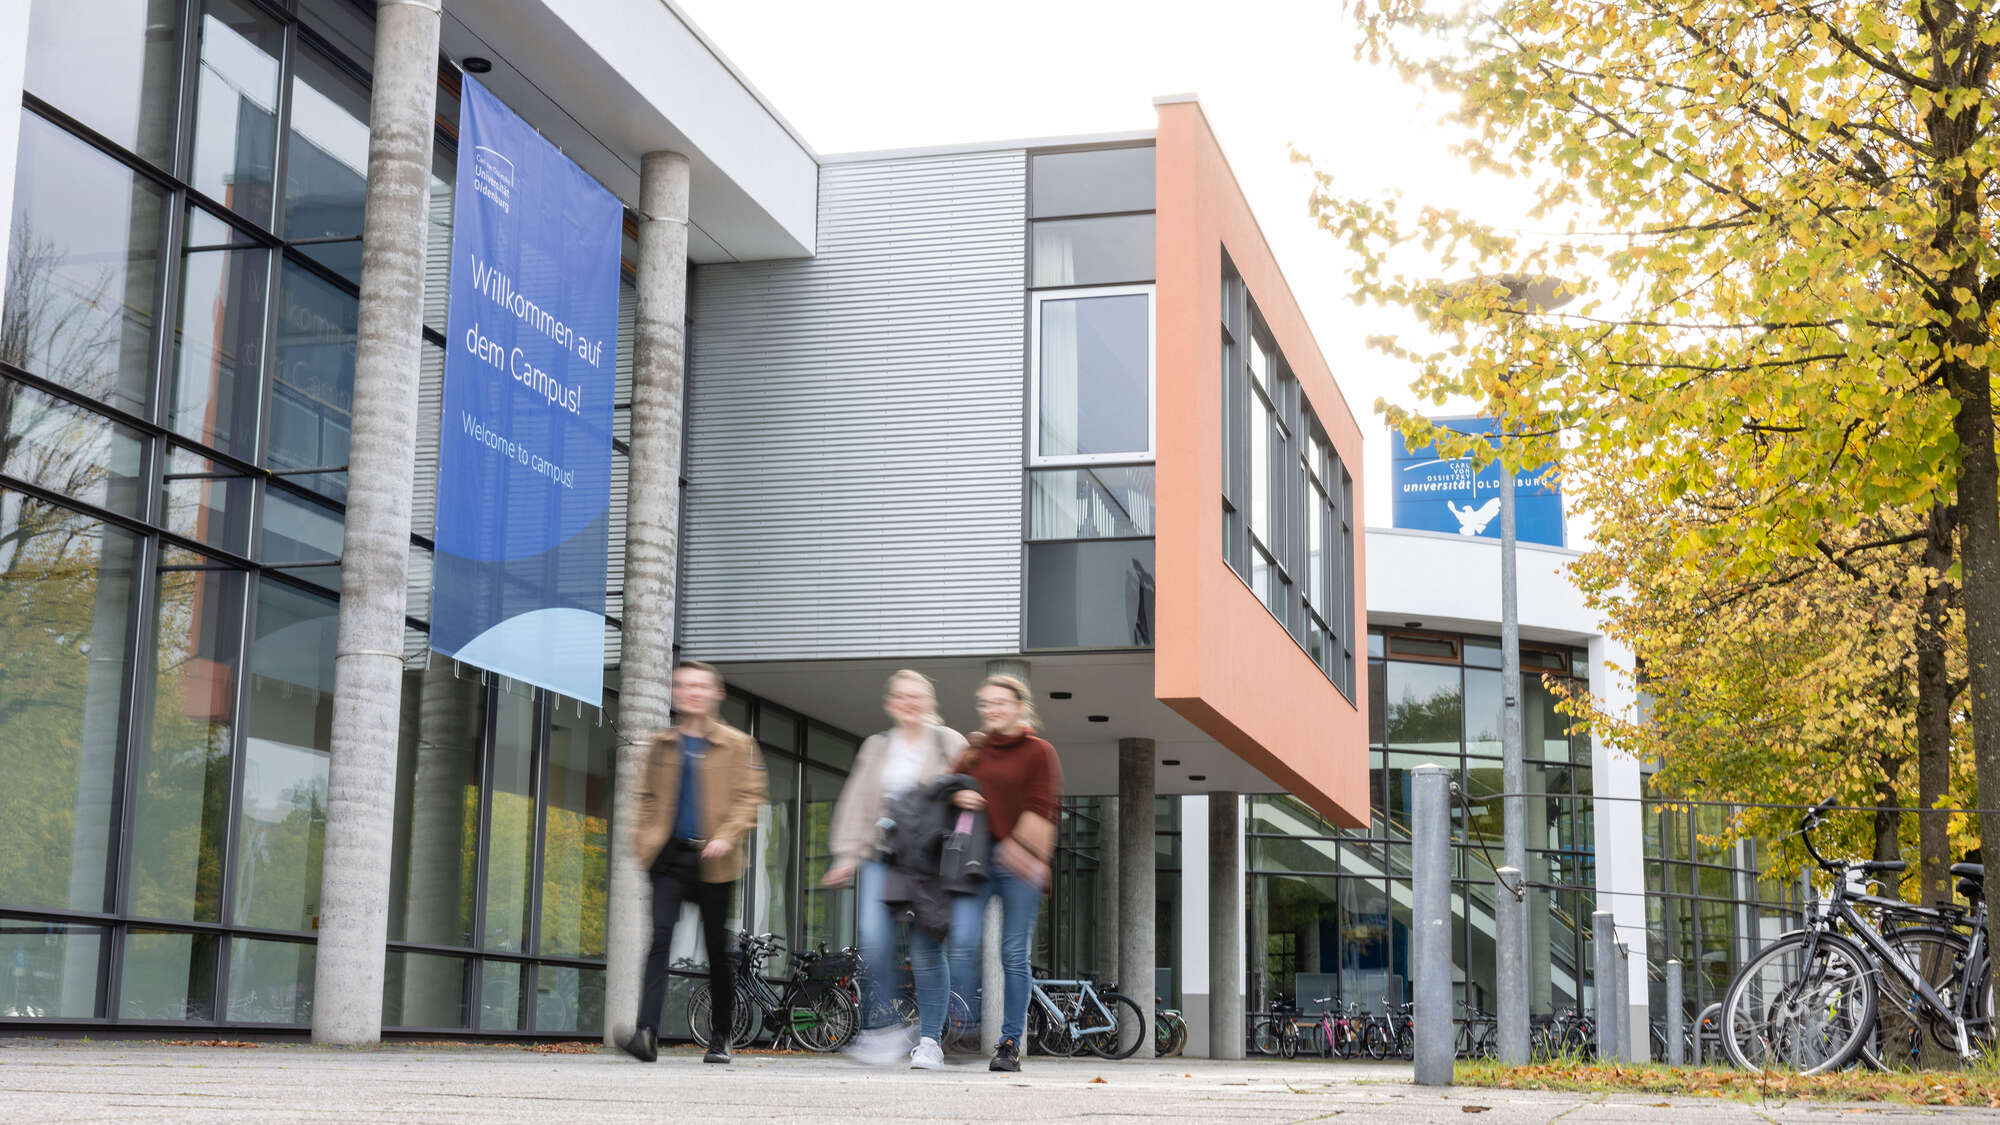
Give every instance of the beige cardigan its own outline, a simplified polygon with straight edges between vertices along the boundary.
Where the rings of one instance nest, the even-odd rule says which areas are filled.
[[[884,837],[879,822],[883,813],[881,779],[890,745],[889,731],[867,737],[858,751],[854,765],[833,812],[829,848],[837,864],[854,865],[877,857]],[[963,736],[948,727],[929,725],[926,745],[929,753],[916,783],[925,784],[944,774],[968,744]]]

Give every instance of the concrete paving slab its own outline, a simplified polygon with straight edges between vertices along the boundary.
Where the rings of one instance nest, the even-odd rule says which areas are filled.
[[[328,1050],[287,1043],[238,1048],[110,1042],[0,1040],[0,1112],[7,1122],[226,1122],[405,1123],[443,1121],[518,1125],[522,1122],[1066,1122],[1392,1122],[1396,1125],[1480,1124],[1647,1125],[1860,1120],[1872,1125],[1957,1118],[2000,1121],[2000,1111],[1790,1102],[1756,1105],[1712,1100],[1414,1087],[1407,1065],[1265,1060],[1026,1060],[1020,1075],[994,1074],[975,1064],[931,1072],[863,1068],[829,1056],[742,1054],[731,1067],[705,1066],[696,1054],[677,1050],[646,1066],[615,1052],[545,1055],[510,1046],[392,1045],[374,1051]]]

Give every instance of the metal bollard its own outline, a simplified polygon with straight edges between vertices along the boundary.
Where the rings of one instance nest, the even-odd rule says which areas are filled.
[[[1610,1061],[1617,1056],[1616,1013],[1616,960],[1614,915],[1608,911],[1593,912],[1593,980],[1596,1004],[1596,1054],[1599,1061]]]
[[[1440,766],[1425,764],[1412,769],[1412,867],[1414,907],[1412,946],[1412,975],[1414,979],[1414,1080],[1419,1085],[1440,1086],[1452,1084],[1455,1030],[1452,1005],[1453,954],[1450,921],[1450,820],[1448,798],[1449,774]]]
[[[1674,1068],[1679,1068],[1687,1064],[1684,1040],[1685,1033],[1683,1003],[1683,964],[1677,959],[1670,959],[1666,965],[1665,1003],[1667,1007],[1666,1020],[1666,1035],[1668,1047],[1668,1057],[1665,1061]]]
[[[1616,944],[1617,954],[1616,978],[1617,1030],[1618,1060],[1625,1062],[1637,1062],[1633,1047],[1630,996],[1630,965],[1629,948],[1621,942]]]
[[[1526,951],[1524,947],[1526,902],[1516,897],[1513,889],[1522,886],[1522,872],[1517,868],[1502,866],[1496,870],[1494,898],[1495,904],[1497,1015],[1497,1044],[1499,1060],[1506,1066],[1523,1066],[1529,1062],[1529,1012]]]

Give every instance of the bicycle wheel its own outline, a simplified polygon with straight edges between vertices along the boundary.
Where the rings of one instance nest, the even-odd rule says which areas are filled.
[[[948,995],[943,1029],[944,1037],[939,1045],[946,1051],[962,1053],[977,1053],[979,1049],[980,1027],[973,1022],[968,1002],[958,992],[954,991]],[[1029,1020],[1024,1049],[1034,1044],[1040,1009],[1031,1003],[1028,1016]]]
[[[1083,1051],[1083,1044],[1071,1033],[1073,1014],[1060,1008],[1056,1015],[1043,1014],[1043,1024],[1039,1038],[1044,1053],[1057,1057],[1071,1057]]]
[[[1332,1049],[1335,1056],[1344,1059],[1353,1059],[1358,1052],[1357,1038],[1351,1023],[1340,1023],[1335,1025],[1334,1034],[1332,1038]]]
[[[1406,1023],[1396,1028],[1395,1036],[1394,1051],[1398,1057],[1406,1059],[1414,1059],[1414,1040],[1412,1028]]]
[[[1251,1038],[1253,1049],[1261,1055],[1276,1055],[1279,1050],[1278,1022],[1269,1016],[1258,1020],[1253,1027]]]
[[[709,984],[705,981],[695,985],[690,994],[686,1010],[687,1021],[695,1043],[705,1049],[710,1045],[710,1033],[713,1020]],[[752,1013],[758,1009],[756,1000],[739,989],[732,1017],[731,1047],[747,1046],[757,1035]]]
[[[1497,1039],[1497,1022],[1482,1021],[1474,1040],[1474,1058],[1489,1059],[1496,1058],[1498,1054]]]
[[[1131,1057],[1146,1040],[1148,1029],[1144,1013],[1134,999],[1120,993],[1104,993],[1099,998],[1111,1015],[1111,1029],[1086,1036],[1085,1046],[1094,1054],[1103,1058],[1118,1060]],[[1087,1016],[1094,1025],[1098,1018]]]
[[[1884,965],[1880,978],[1876,1029],[1865,1047],[1870,1062],[1885,1069],[1958,1069],[1967,1064],[1958,1051],[1953,1027],[1925,1004],[1907,981],[1892,968]],[[1966,970],[1967,940],[1952,931],[1928,927],[1910,927],[1886,936],[1889,945],[1934,991],[1949,1009],[1957,1010]],[[1991,1011],[1990,983],[1972,990],[1962,1011],[1975,1047],[1982,1046]]]
[[[1730,985],[1723,1002],[1723,1046],[1737,1066],[1754,1071],[1781,1069],[1811,1075],[1839,1068],[1858,1054],[1875,1024],[1877,996],[1870,959],[1857,945],[1839,935],[1794,933],[1779,939],[1747,963]]]
[[[854,1037],[858,1028],[858,1011],[851,996],[842,990],[824,986],[808,986],[794,999],[787,1013],[787,1023],[799,1044],[809,1050],[820,1052],[831,1052],[846,1046]]]
[[[1362,1045],[1364,1053],[1372,1060],[1381,1060],[1387,1057],[1390,1047],[1389,1035],[1385,1028],[1378,1024],[1371,1023],[1364,1031]]]
[[[1173,1018],[1170,1023],[1171,1029],[1169,1048],[1164,1052],[1164,1057],[1177,1057],[1183,1052],[1187,1043],[1189,1033],[1187,1024],[1184,1017],[1178,1013],[1174,1013]]]

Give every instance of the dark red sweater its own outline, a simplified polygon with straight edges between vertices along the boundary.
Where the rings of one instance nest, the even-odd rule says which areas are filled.
[[[1060,763],[1053,747],[1026,728],[1012,739],[988,734],[973,762],[962,771],[978,781],[986,801],[989,830],[995,843],[1011,836],[1016,821],[1023,812],[1034,812],[1055,823],[1062,782]]]

